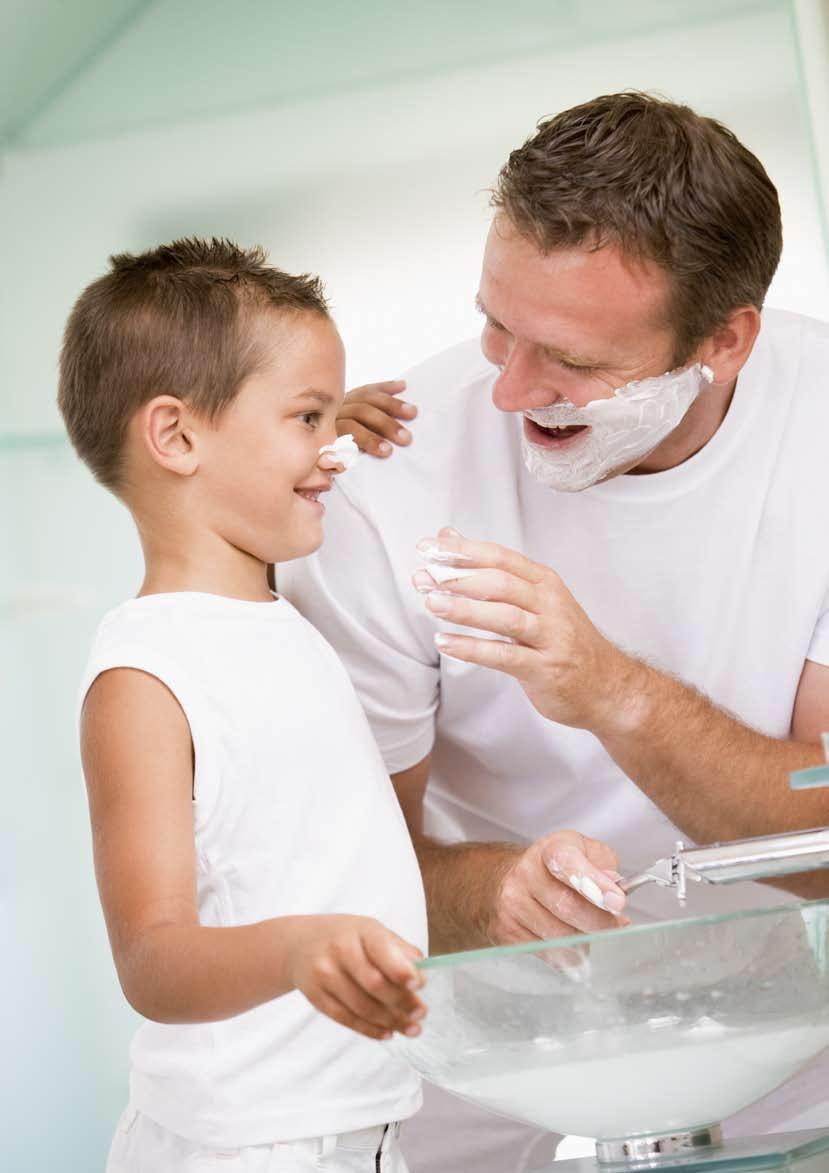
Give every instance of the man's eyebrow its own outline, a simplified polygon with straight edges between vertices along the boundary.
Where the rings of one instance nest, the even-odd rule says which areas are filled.
[[[540,344],[541,348],[547,356],[557,360],[565,360],[568,364],[587,367],[599,367],[603,365],[600,360],[551,346]],[[489,313],[479,294],[475,296],[475,308],[491,321],[499,326],[502,324]]]
[[[324,406],[332,405],[335,401],[334,397],[327,392],[313,388],[308,388],[294,395],[294,400],[304,400],[311,399],[319,403]]]

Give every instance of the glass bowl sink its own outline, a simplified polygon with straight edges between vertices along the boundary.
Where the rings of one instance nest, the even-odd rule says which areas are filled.
[[[675,1133],[717,1123],[774,1089],[829,1044],[829,908],[828,900],[715,916],[665,922],[552,941],[433,957],[419,963],[428,980],[422,994],[429,1010],[419,1038],[395,1036],[394,1047],[426,1080],[496,1111],[553,1131],[611,1140]]]

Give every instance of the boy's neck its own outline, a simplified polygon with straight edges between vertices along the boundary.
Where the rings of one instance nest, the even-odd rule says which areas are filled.
[[[272,601],[273,597],[268,585],[267,564],[229,544],[213,534],[189,532],[173,544],[166,533],[163,538],[139,526],[145,562],[145,576],[138,596],[163,593],[198,592],[252,601]]]

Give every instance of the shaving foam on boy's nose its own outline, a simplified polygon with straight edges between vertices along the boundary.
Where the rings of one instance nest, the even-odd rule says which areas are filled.
[[[335,443],[321,447],[319,453],[321,460],[327,457],[333,462],[342,466],[342,471],[346,472],[353,467],[360,455],[360,451],[355,442],[352,434],[344,434],[339,436]]]

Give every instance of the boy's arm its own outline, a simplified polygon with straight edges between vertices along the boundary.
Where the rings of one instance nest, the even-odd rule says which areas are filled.
[[[413,991],[423,983],[411,964],[418,951],[370,918],[342,916],[281,917],[248,925],[223,928],[201,926],[197,910],[192,799],[194,770],[192,741],[187,720],[176,699],[156,677],[127,668],[106,671],[94,681],[84,704],[81,728],[82,758],[88,790],[97,881],[119,979],[127,999],[143,1016],[162,1022],[208,1022],[231,1017],[298,987],[318,1010],[372,1038],[386,1037],[391,1030],[411,1030],[423,1007]]]

